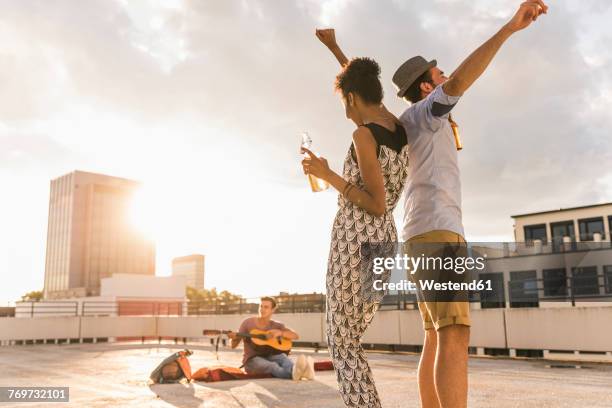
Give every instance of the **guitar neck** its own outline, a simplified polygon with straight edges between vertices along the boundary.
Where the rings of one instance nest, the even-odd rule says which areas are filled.
[[[249,333],[243,332],[233,332],[238,336],[244,338],[256,338],[264,340],[268,338],[263,334],[259,334],[255,335]],[[233,331],[227,330],[205,330],[203,331],[205,335],[219,335],[223,334],[227,335]]]
[[[240,337],[247,338],[260,338],[265,339],[265,336],[263,335],[253,335],[249,333],[241,332],[236,332],[235,334]]]

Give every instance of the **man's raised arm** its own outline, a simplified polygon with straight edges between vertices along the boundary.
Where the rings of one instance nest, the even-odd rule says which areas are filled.
[[[486,69],[504,42],[514,33],[527,27],[542,14],[547,12],[548,6],[541,0],[529,0],[522,3],[519,9],[510,21],[506,24],[492,37],[469,56],[451,75],[448,81],[443,84],[443,89],[446,94],[452,96],[461,96],[482,74]]]
[[[347,58],[338,45],[335,38],[335,33],[334,29],[316,29],[315,33],[318,39],[330,50],[342,67],[348,64],[348,60]]]

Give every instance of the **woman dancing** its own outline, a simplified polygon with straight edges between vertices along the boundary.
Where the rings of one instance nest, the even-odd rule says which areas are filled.
[[[326,281],[326,306],[327,342],[337,376],[340,391],[346,407],[381,407],[380,402],[366,357],[360,343],[361,338],[378,308],[382,294],[372,289],[373,275],[372,269],[367,267],[368,259],[362,251],[368,243],[393,243],[397,241],[397,233],[392,214],[404,185],[407,172],[407,154],[406,135],[398,120],[382,105],[383,92],[379,77],[381,69],[374,60],[367,58],[356,58],[346,64],[336,79],[336,88],[341,94],[347,117],[358,125],[352,136],[353,140],[345,159],[342,176],[331,170],[324,158],[316,156],[305,148],[308,157],[302,161],[304,174],[311,174],[328,182],[339,192],[338,209],[333,225]]]

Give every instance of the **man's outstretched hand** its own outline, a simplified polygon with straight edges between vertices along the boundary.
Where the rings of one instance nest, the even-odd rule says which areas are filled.
[[[338,46],[335,37],[335,30],[332,28],[329,29],[316,29],[315,33],[317,37],[327,48],[332,49]]]
[[[512,36],[512,34],[527,27],[541,15],[547,13],[548,7],[543,0],[528,0],[523,2],[518,10],[511,20],[503,26],[500,30],[465,59],[461,64],[451,75],[448,81],[443,84],[443,88],[444,92],[451,96],[460,96],[464,94],[483,73],[487,68],[505,41]]]
[[[533,22],[542,14],[546,14],[548,10],[548,7],[543,0],[529,0],[522,3],[519,9],[510,21],[505,25],[510,31],[515,32],[522,30],[529,26]]]

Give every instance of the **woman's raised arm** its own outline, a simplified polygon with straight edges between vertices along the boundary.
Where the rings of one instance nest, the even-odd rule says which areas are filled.
[[[328,29],[316,29],[315,33],[318,39],[330,50],[342,67],[348,64],[348,59],[337,44],[335,36],[335,30],[332,28]]]

